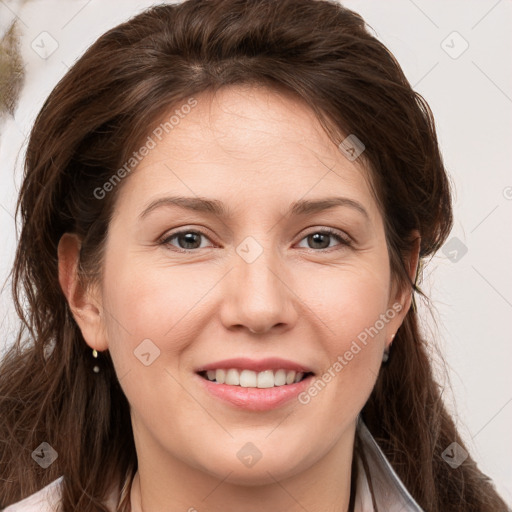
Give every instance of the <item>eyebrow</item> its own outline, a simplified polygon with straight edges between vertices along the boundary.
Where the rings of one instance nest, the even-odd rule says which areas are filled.
[[[201,197],[170,196],[172,197],[162,197],[151,202],[142,212],[139,216],[140,221],[152,211],[163,206],[177,206],[186,209],[199,212],[212,214],[222,218],[232,218],[233,214],[229,208],[219,200],[209,199]],[[313,214],[340,206],[349,207],[361,213],[369,220],[369,215],[365,208],[358,202],[352,199],[343,197],[329,197],[315,200],[306,200],[302,199],[292,203],[288,213],[295,216]]]

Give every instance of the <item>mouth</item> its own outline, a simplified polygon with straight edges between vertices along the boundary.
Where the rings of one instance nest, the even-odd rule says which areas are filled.
[[[291,360],[275,357],[269,357],[259,360],[243,357],[237,357],[214,362],[194,369],[201,388],[212,398],[219,400],[230,407],[252,411],[268,411],[285,406],[291,402],[312,383],[315,374],[312,368]]]
[[[285,369],[281,368],[277,369],[269,369],[258,372],[248,369],[226,368],[205,370],[196,372],[199,376],[208,381],[213,383],[236,387],[265,389],[277,387],[284,387],[299,383],[315,374],[310,371],[305,372]]]
[[[269,411],[287,406],[310,386],[312,385],[314,373],[310,371],[300,371],[271,368],[257,372],[252,370],[231,368],[213,368],[209,370],[196,370],[197,379],[200,386],[207,395],[227,405],[232,408],[255,412]]]

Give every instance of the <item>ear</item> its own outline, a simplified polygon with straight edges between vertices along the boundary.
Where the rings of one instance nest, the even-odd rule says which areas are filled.
[[[60,239],[58,247],[58,259],[59,281],[62,290],[67,300],[74,318],[78,325],[87,344],[93,349],[100,351],[108,350],[108,342],[104,330],[100,296],[83,287],[78,278],[78,267],[81,242],[78,236],[72,233],[65,233]]]
[[[412,304],[413,288],[406,285],[404,289],[398,291],[396,285],[393,285],[390,297],[389,307],[395,311],[399,309],[399,314],[395,316],[390,325],[386,342],[387,347],[390,345],[398,329],[401,325]],[[421,237],[418,230],[414,230],[411,234],[412,244],[410,252],[407,255],[404,262],[410,279],[414,284],[418,267],[421,242]]]

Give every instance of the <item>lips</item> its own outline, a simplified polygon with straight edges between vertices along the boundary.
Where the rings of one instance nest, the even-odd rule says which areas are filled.
[[[205,372],[209,370],[227,369],[236,369],[240,371],[249,370],[256,372],[262,372],[266,370],[292,370],[298,373],[314,373],[312,369],[305,365],[288,360],[276,357],[272,357],[259,360],[244,358],[234,358],[222,360],[207,364],[196,369],[196,373]]]
[[[234,385],[228,385],[209,380],[198,374],[196,380],[201,389],[210,397],[234,409],[256,412],[268,411],[284,407],[292,403],[302,393],[310,386],[314,378],[312,374],[306,375],[299,382],[266,388],[252,387],[245,387]],[[292,369],[290,373],[296,373]]]

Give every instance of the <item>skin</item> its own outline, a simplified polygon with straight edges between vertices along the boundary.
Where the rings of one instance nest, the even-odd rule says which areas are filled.
[[[99,351],[109,350],[130,407],[139,467],[131,492],[134,511],[238,511],[275,510],[323,512],[347,511],[350,492],[350,472],[356,421],[375,384],[385,350],[402,322],[411,302],[410,291],[397,292],[391,278],[382,217],[368,184],[368,175],[358,160],[350,162],[324,132],[310,109],[293,96],[255,86],[230,86],[212,94],[197,95],[198,105],[148,154],[121,186],[108,234],[101,286],[82,289],[76,279],[78,241],[74,235],[64,234],[59,245],[59,279],[87,345]],[[264,358],[274,355],[310,366],[319,378],[349,348],[358,335],[398,302],[403,308],[308,404],[294,400],[279,408],[263,412],[240,410],[207,394],[198,383],[195,371],[200,365],[232,357]],[[169,195],[198,196],[221,200],[233,213],[232,219],[163,205],[139,220],[138,216],[151,201]],[[305,216],[288,216],[288,205],[299,199],[311,200],[339,195],[359,202],[369,217],[345,205]],[[138,345],[148,337],[160,349],[160,356],[147,367],[133,354]],[[264,252],[249,264],[235,250],[246,237],[254,237]],[[240,462],[236,453],[251,441],[263,455],[250,469]],[[316,242],[307,237],[329,226],[353,241],[349,247],[330,235]],[[176,233],[178,228],[206,233],[192,240],[175,237],[162,244],[158,239]],[[417,246],[407,263],[412,278],[416,274]]]

